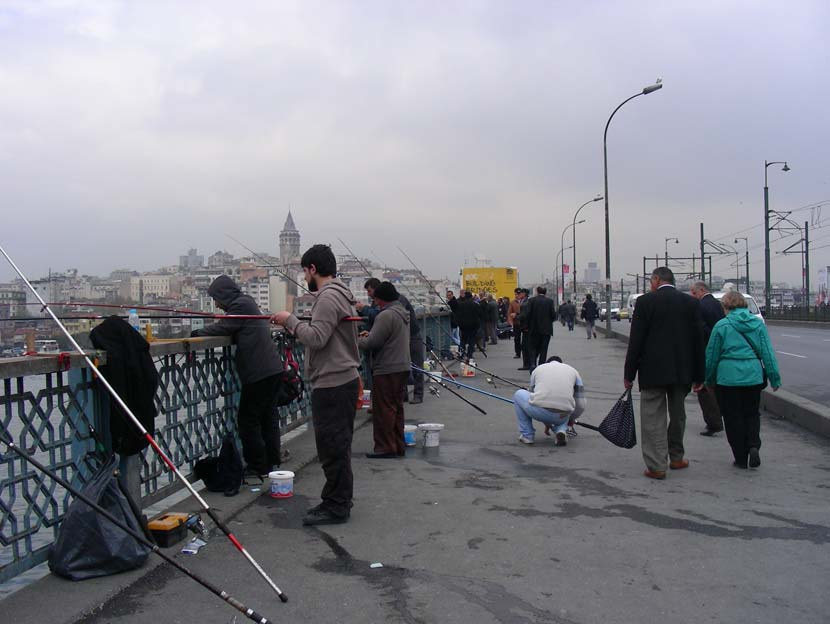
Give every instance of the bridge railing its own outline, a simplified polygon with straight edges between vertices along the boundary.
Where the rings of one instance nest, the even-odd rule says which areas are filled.
[[[109,444],[109,397],[79,354],[65,359],[46,356],[0,359],[0,434],[31,454],[74,486],[83,487],[98,468]],[[155,440],[182,473],[188,476],[198,458],[218,451],[225,433],[236,433],[236,413],[239,402],[240,385],[233,358],[234,347],[226,336],[192,340],[156,341],[149,346],[161,380],[155,398],[157,409]],[[0,582],[6,581],[45,561],[72,496],[13,453],[0,452]],[[146,448],[141,454],[121,461],[122,478],[144,507],[171,494],[182,487],[152,451]],[[448,313],[419,315],[425,335],[431,339],[437,353],[450,347],[451,335]],[[283,434],[309,421],[311,413],[309,384],[302,400],[278,409]],[[298,344],[294,354],[304,372],[304,349]],[[106,352],[93,352],[102,366],[106,364]]]
[[[830,322],[830,306],[826,305],[820,305],[807,308],[800,306],[790,306],[779,308],[772,308],[764,313],[764,317],[769,320],[809,321],[812,322]]]

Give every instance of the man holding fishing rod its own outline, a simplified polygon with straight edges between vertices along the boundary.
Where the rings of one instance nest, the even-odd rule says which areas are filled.
[[[287,327],[307,349],[306,379],[312,386],[311,398],[312,418],[318,457],[327,480],[321,494],[322,502],[309,510],[302,522],[308,526],[344,523],[349,519],[353,496],[353,476],[351,464],[351,450],[359,381],[358,329],[354,323],[343,320],[355,316],[355,300],[349,289],[336,277],[336,260],[330,246],[316,243],[302,255],[301,264],[309,291],[317,296],[312,308],[310,321],[305,322],[286,311],[273,314],[270,322]]]
[[[254,320],[234,318],[223,318],[217,322],[191,333],[191,337],[216,336],[231,336],[236,347],[235,361],[238,374],[242,385],[237,419],[238,429],[248,473],[262,477],[281,464],[279,419],[276,402],[279,383],[278,375],[283,369],[276,347],[271,339],[271,331],[266,319]],[[235,282],[227,275],[221,275],[212,282],[207,291],[219,308],[231,315],[261,315],[260,311],[253,298],[243,293]]]

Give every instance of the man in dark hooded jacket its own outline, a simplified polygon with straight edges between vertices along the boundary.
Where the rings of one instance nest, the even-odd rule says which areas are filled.
[[[215,336],[232,336],[236,349],[235,361],[237,370],[242,386],[237,421],[240,438],[248,473],[263,476],[280,464],[280,443],[279,416],[276,401],[278,386],[278,375],[283,369],[275,344],[271,339],[271,329],[267,320],[229,318],[192,332],[192,337]],[[261,312],[252,297],[244,294],[230,277],[223,275],[216,278],[209,287],[208,293],[215,301],[217,306],[229,315],[260,315]]]

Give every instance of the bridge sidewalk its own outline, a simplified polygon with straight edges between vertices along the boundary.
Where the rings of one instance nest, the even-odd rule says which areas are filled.
[[[827,442],[785,422],[763,417],[763,464],[757,471],[734,470],[724,437],[700,438],[703,422],[694,397],[688,398],[687,455],[692,465],[661,482],[644,479],[640,449],[621,450],[584,428],[564,449],[538,431],[535,446],[520,446],[511,405],[468,392],[464,394],[488,411],[484,416],[445,392],[407,410],[407,422],[442,422],[447,426],[434,453],[415,447],[403,460],[369,460],[362,456],[371,446],[371,426],[360,427],[354,440],[355,506],[350,523],[317,529],[302,528],[300,520],[306,508],[316,502],[323,478],[316,462],[297,470],[294,498],[282,500],[253,495],[248,506],[231,515],[230,526],[291,599],[282,605],[245,561],[219,535],[187,564],[274,621],[349,623],[353,622],[572,623],[655,621],[825,622],[830,530]],[[49,578],[15,594],[1,603],[5,620],[17,622],[232,622],[246,619],[168,566],[158,564],[147,573],[76,584]],[[567,332],[558,325],[551,349],[582,372],[590,404],[583,420],[597,424],[622,391],[622,364],[626,345],[612,339],[586,340],[584,331]],[[528,379],[512,356],[512,343],[502,342],[477,364],[520,383]],[[497,381],[495,390],[480,373],[470,383],[508,397],[514,388]],[[311,436],[306,434],[291,444],[299,455],[311,453]]]

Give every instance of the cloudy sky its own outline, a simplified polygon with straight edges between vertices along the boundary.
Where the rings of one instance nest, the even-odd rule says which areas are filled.
[[[30,277],[71,267],[101,276],[120,266],[144,270],[174,263],[189,247],[245,253],[226,233],[257,249],[277,252],[277,236],[290,205],[305,244],[343,240],[358,253],[405,266],[399,245],[430,275],[451,275],[477,252],[499,265],[518,265],[524,283],[552,274],[561,235],[579,206],[603,190],[602,134],[607,118],[618,104],[662,76],[664,89],[630,102],[615,115],[608,134],[612,275],[641,272],[643,255],[663,254],[666,237],[679,237],[669,253],[688,256],[697,249],[701,221],[708,239],[732,244],[736,236],[748,236],[753,280],[763,276],[763,200],[764,160],[788,160],[791,172],[769,167],[771,207],[811,226],[811,266],[830,265],[829,5],[825,0],[780,2],[715,0],[546,2],[330,1],[196,2],[0,1],[0,242]],[[605,266],[602,201],[584,208],[577,229],[578,268],[591,259]],[[801,257],[773,254],[773,279],[800,283]],[[715,261],[715,273],[733,275],[732,256]],[[792,231],[772,248],[781,251],[801,236]],[[13,277],[4,263],[0,281]]]

